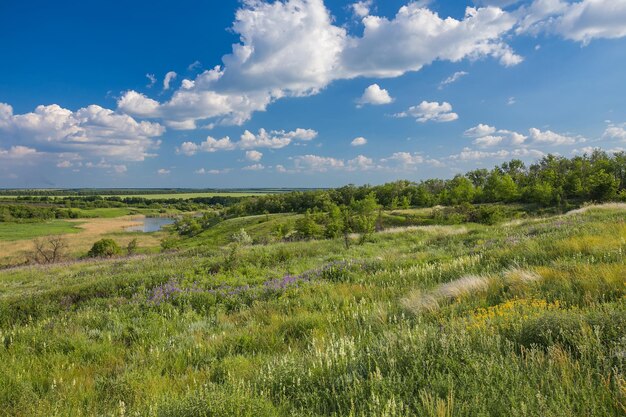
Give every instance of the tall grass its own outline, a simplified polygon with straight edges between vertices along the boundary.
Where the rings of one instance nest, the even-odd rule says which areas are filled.
[[[202,247],[203,235],[187,251],[121,261],[99,261],[48,267],[32,267],[0,272],[0,416],[445,416],[617,416],[626,414],[626,230],[622,211],[610,209],[502,226],[464,225],[465,234],[416,229],[375,235],[371,242],[346,248],[340,240],[255,245],[240,249],[236,262],[224,267],[230,252],[217,246]]]

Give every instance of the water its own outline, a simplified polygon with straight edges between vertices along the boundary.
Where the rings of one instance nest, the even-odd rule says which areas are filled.
[[[147,233],[154,232],[162,230],[164,226],[172,224],[176,221],[176,219],[163,217],[148,217],[136,220],[142,224],[140,224],[126,228],[126,231],[133,232],[142,232]]]

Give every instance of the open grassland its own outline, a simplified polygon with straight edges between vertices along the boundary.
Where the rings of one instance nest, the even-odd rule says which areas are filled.
[[[136,238],[141,251],[150,251],[160,247],[160,240],[164,237],[164,232],[152,233],[137,233],[124,231],[128,227],[136,225],[144,217],[140,215],[111,218],[95,218],[64,220],[58,220],[41,223],[0,223],[0,266],[18,265],[26,262],[29,254],[33,248],[33,238],[54,235],[62,235],[69,247],[69,256],[73,258],[84,256],[97,240],[108,237],[115,239],[121,247],[127,245],[131,240]]]
[[[19,223],[6,223],[0,222],[0,244],[4,246],[0,252],[4,252],[5,248],[4,245],[10,245],[7,243],[3,244],[2,242],[8,242],[28,239],[32,239],[43,236],[71,234],[81,232],[78,227],[78,223],[64,220],[52,220],[47,222]]]
[[[345,248],[340,240],[281,243],[233,248],[206,245],[209,236],[198,236],[196,246],[180,252],[137,258],[42,267],[29,267],[0,272],[0,416],[251,416],[622,416],[626,410],[626,212],[617,208],[495,226],[467,225],[410,229],[375,235],[370,242]],[[246,218],[221,227],[236,228],[270,227],[272,219]]]

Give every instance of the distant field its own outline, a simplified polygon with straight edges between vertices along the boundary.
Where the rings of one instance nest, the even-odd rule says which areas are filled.
[[[151,199],[189,199],[194,198],[217,197],[237,197],[260,196],[270,194],[267,192],[208,192],[204,193],[180,193],[158,194],[144,194],[122,195],[102,195],[102,197],[118,197],[123,198],[127,197]]]
[[[260,196],[270,194],[272,193],[270,192],[261,191],[257,192],[249,191],[251,192],[210,192],[188,193],[175,193],[153,194],[118,194],[120,195],[112,194],[104,194],[100,196],[104,198],[113,197],[128,198],[126,197],[152,199],[189,199],[194,198],[217,197],[237,197]],[[9,195],[0,195],[0,199],[16,199],[21,196]],[[60,195],[61,198],[67,196]]]
[[[31,239],[43,236],[67,234],[80,232],[81,230],[76,222],[70,222],[62,220],[53,220],[53,221],[37,223],[0,223],[0,241],[14,241],[26,239]]]

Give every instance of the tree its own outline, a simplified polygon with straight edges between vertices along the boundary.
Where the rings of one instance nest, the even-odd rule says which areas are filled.
[[[68,247],[67,243],[61,236],[51,236],[46,238],[34,240],[34,248],[30,259],[35,263],[46,264],[59,262],[65,258]]]
[[[451,204],[456,205],[464,203],[471,203],[473,200],[476,193],[475,187],[470,180],[462,176],[458,175],[448,183],[449,190],[448,191],[447,201]]]
[[[362,200],[352,202],[350,206],[352,217],[353,230],[361,234],[359,241],[362,244],[375,232],[377,219],[379,215],[379,210],[380,206],[377,201],[374,193],[370,193]]]
[[[339,206],[333,204],[327,207],[328,211],[326,226],[324,233],[325,237],[333,239],[341,236],[342,232],[344,228],[344,222],[341,210]]]
[[[316,223],[310,210],[307,211],[304,216],[298,219],[295,224],[296,233],[299,239],[312,239],[317,237],[322,234],[321,226]]]
[[[492,202],[514,202],[519,196],[517,184],[514,181],[510,175],[501,173],[496,169],[494,169],[488,178],[484,189],[486,197]]]
[[[593,173],[588,180],[588,193],[591,198],[595,200],[602,201],[608,200],[613,198],[616,196],[618,189],[618,183],[616,178],[603,170]]]
[[[122,251],[119,245],[115,241],[111,239],[106,238],[95,242],[90,250],[87,255],[94,258],[97,257],[108,257],[108,258],[119,255]]]

